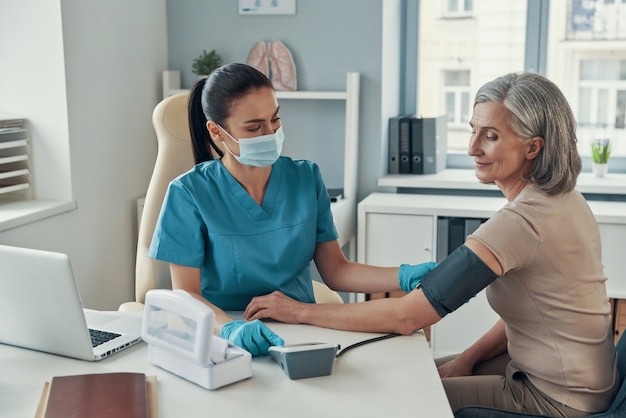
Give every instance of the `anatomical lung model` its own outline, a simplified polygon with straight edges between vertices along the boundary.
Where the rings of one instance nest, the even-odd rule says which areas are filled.
[[[290,50],[280,41],[276,40],[270,42],[258,41],[252,48],[249,53],[247,60],[247,64],[259,70],[270,78],[276,90],[289,91],[293,91],[297,89],[297,78],[295,64]]]

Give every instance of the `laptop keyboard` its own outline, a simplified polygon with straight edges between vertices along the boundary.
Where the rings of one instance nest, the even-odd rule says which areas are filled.
[[[89,329],[89,331],[92,343],[92,347],[96,347],[113,339],[120,336],[121,334],[114,333],[100,330]]]

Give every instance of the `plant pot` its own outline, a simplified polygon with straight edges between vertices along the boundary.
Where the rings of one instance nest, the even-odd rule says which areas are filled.
[[[608,163],[592,163],[592,168],[593,174],[597,177],[604,177],[606,174],[608,170]]]

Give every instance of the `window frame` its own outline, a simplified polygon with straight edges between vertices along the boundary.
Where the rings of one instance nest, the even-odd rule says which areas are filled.
[[[575,92],[577,99],[578,91],[577,86],[571,85],[573,80],[578,80],[578,76],[574,77],[569,81],[559,83],[549,71],[549,65],[554,58],[547,54],[553,52],[550,43],[554,28],[548,26],[550,13],[555,13],[555,5],[546,0],[527,0],[527,20],[525,49],[524,70],[536,72],[548,76],[569,93]],[[414,41],[405,43],[405,68],[409,71],[405,71],[405,79],[419,80],[419,65],[411,72],[412,66],[408,64],[413,60],[419,62],[419,34]],[[447,168],[473,168],[473,159],[464,153],[458,152],[448,152]],[[611,156],[611,172],[626,172],[626,156]],[[415,33],[407,30],[411,22],[419,21],[420,5],[418,4],[413,18],[407,18],[404,22],[405,26],[404,31],[405,35],[410,35]],[[413,80],[404,85],[416,85],[418,91],[415,104],[404,102],[404,109],[410,112],[412,108],[417,109],[420,85]],[[588,172],[591,168],[591,157],[583,154],[583,170]],[[578,107],[571,96],[575,115],[578,115]],[[615,48],[623,50],[622,46],[625,42],[618,42]],[[599,50],[597,46],[590,45],[590,52]],[[571,57],[566,64],[571,68],[574,63]],[[445,9],[446,1],[442,6],[442,15]],[[619,3],[626,4],[626,0]],[[553,73],[555,68],[550,68]]]

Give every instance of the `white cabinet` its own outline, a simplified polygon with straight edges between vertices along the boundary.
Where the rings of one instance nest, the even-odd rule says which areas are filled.
[[[368,243],[363,248],[364,254],[359,254],[359,260],[365,260],[367,264],[382,266],[397,266],[410,260],[413,264],[434,260],[433,246],[434,240],[434,217],[403,214],[387,214],[370,212],[364,219],[365,224],[363,229],[364,241]],[[406,231],[420,231],[412,234]]]
[[[299,100],[318,101],[322,102],[329,101],[341,101],[345,103],[344,157],[343,198],[332,203],[331,207],[339,237],[339,242],[342,247],[350,242],[350,258],[354,260],[354,243],[356,227],[356,204],[358,145],[360,74],[356,72],[348,72],[346,76],[346,89],[342,91],[277,91],[276,96],[282,107],[288,106],[288,101]],[[189,91],[180,88],[180,71],[163,71],[163,98],[171,95]]]
[[[503,197],[470,197],[466,196],[372,193],[358,204],[358,249],[357,260],[363,263],[386,266],[397,266],[402,263],[414,264],[437,259],[437,219],[441,217],[489,218],[507,202]],[[431,347],[435,357],[457,353],[468,347],[494,324],[498,318],[488,305],[484,290],[474,298],[431,328]],[[623,250],[626,246],[626,202],[610,202],[590,201],[589,204],[599,224],[602,241],[603,258],[609,298],[626,298],[626,259],[623,255]]]

